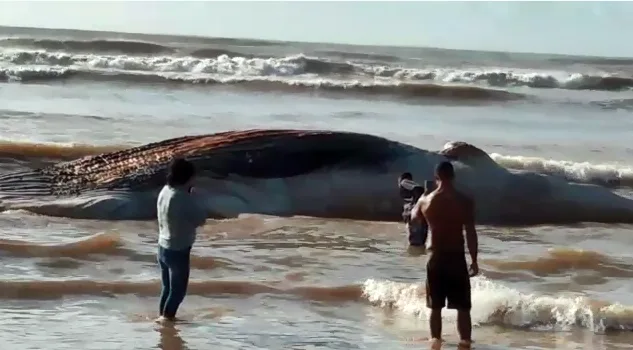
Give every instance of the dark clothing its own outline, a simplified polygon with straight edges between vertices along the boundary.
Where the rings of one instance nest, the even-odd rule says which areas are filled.
[[[405,223],[409,223],[411,216],[411,211],[421,196],[424,192],[424,188],[412,180],[408,180],[404,179],[399,183],[399,187],[400,195],[404,202],[402,216]]]
[[[440,309],[446,307],[449,309],[466,310],[471,310],[471,293],[470,278],[465,253],[456,253],[432,252],[427,264],[427,274],[426,289],[427,307],[433,309]]]
[[[405,180],[400,181],[399,185],[400,195],[404,202],[402,216],[403,220],[407,225],[407,229],[409,244],[417,247],[425,245],[428,233],[428,226],[426,222],[414,223],[411,222],[411,211],[424,192],[424,188],[414,181],[405,179]]]
[[[405,226],[407,226],[409,245],[419,247],[425,246],[428,234],[428,225],[424,224],[421,224],[417,222],[410,222]]]
[[[403,205],[402,218],[404,223],[408,224],[411,220],[411,212],[415,204],[416,203],[409,203],[405,201],[405,202]]]
[[[161,277],[162,287],[159,306],[159,314],[168,318],[174,318],[179,307],[186,295],[189,280],[190,268],[190,255],[191,247],[183,250],[173,250],[164,248],[159,246],[158,253],[158,261],[161,271]]]

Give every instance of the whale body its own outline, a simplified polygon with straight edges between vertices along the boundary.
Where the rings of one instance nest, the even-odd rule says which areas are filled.
[[[474,199],[476,207],[476,221],[481,224],[525,225],[534,224],[590,222],[633,223],[633,200],[596,185],[570,183],[560,178],[527,171],[516,171],[503,168],[477,147],[463,142],[448,143],[441,151],[428,151],[381,137],[359,133],[321,130],[254,129],[175,138],[115,152],[89,156],[44,167],[0,175],[0,204],[3,210],[22,209],[44,215],[103,220],[147,220],[156,218],[156,198],[165,181],[167,166],[176,157],[186,158],[196,165],[195,199],[207,208],[210,218],[225,218],[247,213],[281,216],[305,216],[367,220],[400,221],[402,204],[395,181],[402,172],[411,172],[416,179],[433,179],[434,166],[447,159],[455,166],[457,188]]]

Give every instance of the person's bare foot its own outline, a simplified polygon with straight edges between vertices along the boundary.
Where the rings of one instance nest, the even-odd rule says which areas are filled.
[[[436,350],[442,349],[441,348],[442,344],[442,340],[437,338],[432,338],[431,340],[430,338],[431,348],[431,349]]]
[[[471,347],[472,341],[466,340],[461,340],[458,345],[458,349],[462,349],[466,350],[467,349],[471,349]]]

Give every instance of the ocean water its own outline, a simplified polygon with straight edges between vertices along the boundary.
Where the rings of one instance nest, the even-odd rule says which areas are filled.
[[[467,141],[486,151],[502,166],[559,176],[573,182],[599,184],[629,196],[633,187],[633,61],[624,59],[537,55],[414,48],[372,47],[14,28],[0,28],[0,172],[28,168],[178,136],[250,128],[290,128],[350,130],[383,136],[430,150],[440,150],[447,141]],[[427,310],[424,303],[425,258],[406,252],[403,224],[397,223],[242,215],[235,219],[207,221],[194,251],[191,291],[180,311],[185,322],[169,328],[154,323],[159,285],[155,261],[156,231],[155,222],[117,222],[49,217],[22,211],[0,212],[0,342],[8,349],[203,349],[211,346],[221,349],[403,349],[428,347]],[[633,345],[633,238],[630,225],[583,224],[570,226],[479,227],[482,275],[472,280],[475,349],[627,349]],[[444,311],[446,348],[456,347],[455,312]]]

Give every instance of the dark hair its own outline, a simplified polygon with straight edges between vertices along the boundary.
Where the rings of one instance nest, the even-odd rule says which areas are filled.
[[[403,180],[412,180],[412,174],[408,172],[406,172],[401,175],[400,176],[398,181],[401,182]]]
[[[192,178],[195,176],[195,169],[194,165],[190,162],[184,159],[180,158],[176,158],[170,163],[168,171],[167,180],[167,184],[172,187],[186,184]]]
[[[449,162],[447,161],[443,161],[436,166],[435,170],[435,174],[439,180],[451,180],[455,177],[453,165]]]

